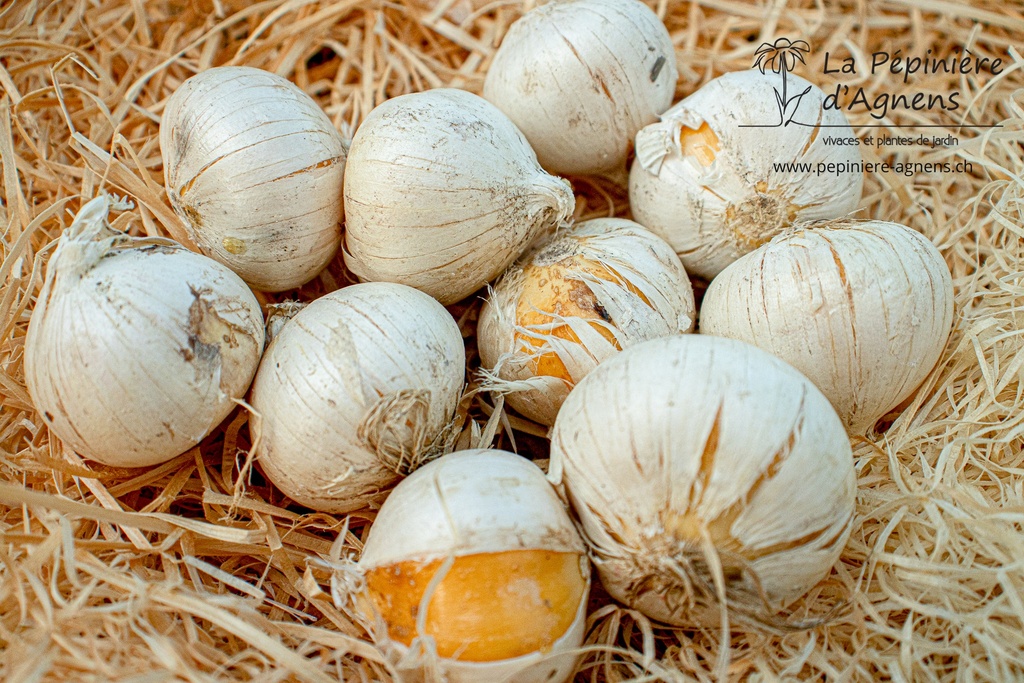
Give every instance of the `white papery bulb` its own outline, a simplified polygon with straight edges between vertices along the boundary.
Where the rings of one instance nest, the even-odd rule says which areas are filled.
[[[360,599],[361,608],[371,623],[375,638],[410,680],[418,680],[423,671],[437,671],[448,683],[490,683],[494,681],[561,683],[572,674],[584,634],[590,570],[585,547],[557,494],[534,463],[514,454],[494,449],[456,452],[429,463],[402,481],[385,501],[372,526],[359,562],[366,583]]]
[[[104,195],[85,204],[61,239],[47,266],[45,282],[31,316],[25,347],[25,376],[34,405],[51,432],[83,456],[111,466],[140,467],[164,462],[195,446],[225,418],[248,389],[263,351],[264,333],[260,305],[243,281],[226,267],[164,238],[134,238],[112,231],[105,222],[112,200]]]
[[[527,137],[543,167],[554,173],[620,175],[624,178],[626,159],[636,133],[671,105],[678,76],[674,48],[667,30],[654,12],[638,0],[570,0],[547,3],[527,13],[510,27],[488,70],[482,94],[508,115]]]
[[[676,249],[689,273],[710,279],[737,258],[762,245],[793,223],[845,217],[858,207],[863,183],[859,147],[826,143],[825,138],[855,138],[842,111],[823,108],[824,92],[792,72],[785,74],[787,107],[780,108],[784,75],[754,70],[726,74],[712,81],[662,114],[661,121],[643,129],[636,136],[636,159],[630,173],[630,203],[636,220],[668,241]],[[780,168],[793,162],[799,167]]]
[[[294,288],[312,279],[332,260],[340,244],[343,207],[342,183],[346,154],[346,143],[314,100],[285,78],[251,67],[229,66],[208,69],[186,80],[168,100],[160,127],[160,142],[168,197],[192,238],[205,254],[229,266],[257,290],[276,291]]]
[[[345,175],[346,227],[346,265],[363,280],[399,282],[420,289],[447,305],[464,298],[504,271],[541,232],[551,230],[573,213],[575,201],[569,182],[543,172],[524,136],[506,116],[481,97],[460,90],[438,89],[391,98],[373,110],[355,133]]]
[[[251,399],[256,415],[256,454],[264,472],[277,487],[295,501],[312,508],[330,512],[347,512],[378,502],[391,484],[426,459],[450,449],[451,426],[464,383],[465,352],[459,327],[449,313],[431,297],[406,286],[389,283],[366,283],[339,289],[308,304],[277,330],[256,375]]]
[[[828,397],[852,433],[863,433],[910,395],[934,367],[951,332],[954,294],[950,272],[940,252],[925,236],[903,225],[880,221],[866,221],[789,231],[725,269],[711,284],[702,303],[701,331],[749,342],[790,363],[810,379]]]
[[[695,319],[694,297],[688,275],[669,244],[633,221],[616,218],[602,218],[579,223],[531,251],[499,281],[482,309],[477,336],[482,365],[488,376],[484,386],[506,394],[506,401],[521,414],[550,427],[571,388],[601,362],[626,347],[648,339],[692,331]]]
[[[680,626],[720,624],[722,595],[733,617],[771,622],[774,612],[796,600],[826,575],[839,556],[852,528],[856,484],[851,449],[841,421],[823,394],[793,368],[758,348],[733,340],[702,335],[683,335],[649,341],[624,351],[599,366],[570,393],[553,428],[550,478],[563,486],[581,523],[601,580],[613,597],[657,620]]]

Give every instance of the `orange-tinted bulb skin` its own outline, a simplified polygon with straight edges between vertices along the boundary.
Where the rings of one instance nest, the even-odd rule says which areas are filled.
[[[373,607],[387,625],[389,639],[409,646],[417,634],[417,619],[421,609],[426,609],[425,634],[433,636],[439,657],[478,662],[499,661],[549,649],[572,625],[587,587],[580,554],[537,550],[495,552],[456,557],[427,600],[423,600],[430,582],[446,564],[446,559],[426,563],[403,562],[369,570],[366,576],[367,593]]]
[[[720,149],[719,138],[705,121],[696,129],[683,127],[680,134],[680,144],[683,155],[693,157],[701,166],[710,167]]]
[[[549,325],[555,321],[552,315],[568,318],[573,317],[595,322],[589,324],[617,348],[621,348],[612,331],[598,321],[613,323],[589,287],[581,280],[570,277],[570,273],[586,273],[602,280],[624,286],[648,303],[639,290],[607,266],[574,255],[547,265],[530,264],[523,268],[523,288],[516,306],[516,324],[522,327]],[[565,365],[556,353],[552,351],[539,355],[535,360],[535,374],[560,378],[571,385],[573,381]],[[568,325],[558,325],[543,333],[547,335],[579,343],[579,338]],[[523,342],[539,348],[544,340],[520,333],[516,333],[516,343],[520,348]]]

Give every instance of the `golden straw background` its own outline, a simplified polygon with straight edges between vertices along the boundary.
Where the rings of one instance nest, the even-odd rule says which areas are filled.
[[[532,2],[468,0],[427,2],[179,0],[16,0],[0,9],[0,150],[2,161],[0,339],[0,672],[8,681],[387,681],[389,668],[367,634],[344,613],[345,563],[357,558],[372,511],[342,519],[298,508],[271,489],[245,461],[250,442],[243,408],[198,448],[149,471],[115,470],[84,461],[49,436],[33,409],[23,381],[22,359],[26,327],[53,243],[82,203],[103,191],[131,197],[137,208],[118,215],[113,225],[140,234],[184,235],[163,191],[157,132],[162,108],[175,87],[198,70],[221,64],[253,65],[288,77],[318,100],[338,127],[349,133],[384,98],[444,85],[480,92],[485,72],[504,31]],[[892,114],[893,133],[915,131],[908,124],[944,124],[929,134],[958,136],[959,147],[863,149],[866,160],[972,161],[972,174],[869,175],[860,216],[903,222],[927,234],[944,253],[956,285],[955,329],[939,365],[886,430],[854,445],[859,488],[854,534],[830,577],[788,615],[790,623],[825,616],[826,624],[789,632],[734,624],[728,644],[717,632],[663,629],[616,605],[596,586],[579,681],[731,680],[1024,680],[1024,261],[1024,58],[1024,6],[1019,1],[869,0],[663,0],[653,5],[673,35],[681,70],[677,99],[725,71],[749,68],[758,44],[783,36],[808,40],[813,50],[797,72],[829,90],[823,55],[856,56],[867,92],[961,92],[961,110]],[[943,55],[962,47],[1005,63],[1000,77],[941,75],[903,79],[862,73],[874,50]],[[572,179],[581,198],[578,216],[629,215],[624,192],[605,182]],[[546,458],[537,427],[512,419],[519,451]],[[306,300],[350,281],[337,265],[298,293]],[[465,443],[478,432],[490,407],[480,401],[466,406]],[[478,303],[451,307],[470,338]],[[862,112],[851,119],[859,133],[873,120]],[[962,130],[957,124],[1002,124],[1001,128]],[[510,448],[508,425],[497,443]]]

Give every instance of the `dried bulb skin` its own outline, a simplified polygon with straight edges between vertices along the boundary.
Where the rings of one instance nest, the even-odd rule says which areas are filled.
[[[270,480],[290,498],[311,508],[331,512],[347,512],[378,502],[387,488],[422,461],[448,449],[449,428],[463,388],[465,353],[460,330],[451,315],[433,299],[409,287],[390,283],[367,283],[347,287],[326,295],[305,306],[277,331],[254,380],[251,402],[258,416],[253,422],[259,435],[256,448],[259,463]]]
[[[584,545],[559,498],[538,467],[527,459],[502,451],[480,449],[449,454],[422,467],[399,484],[384,503],[369,533],[359,565],[366,579],[366,590],[357,598],[379,645],[394,659],[405,680],[418,680],[435,665],[448,681],[469,683],[511,680],[524,683],[568,680],[579,656],[566,652],[581,645],[589,585],[589,566]],[[428,638],[438,658],[425,655],[421,648]]]
[[[506,401],[520,413],[549,427],[571,388],[601,362],[622,349],[648,339],[692,331],[695,318],[694,296],[687,274],[670,245],[633,221],[616,218],[602,218],[579,223],[528,252],[497,284],[482,309],[477,337],[482,366],[488,376],[484,386],[506,393]]]
[[[267,305],[267,310],[265,330],[266,340],[266,344],[269,345],[284,326],[289,321],[301,310],[308,304],[297,300],[286,300],[281,302]]]
[[[661,121],[643,129],[636,136],[636,159],[630,173],[630,203],[636,220],[668,241],[676,249],[689,273],[710,279],[736,259],[763,244],[794,223],[846,217],[858,207],[864,178],[856,168],[862,159],[857,146],[827,145],[824,137],[855,137],[843,113],[835,109],[823,109],[824,92],[792,72],[785,75],[788,107],[781,113],[777,99],[783,91],[783,75],[752,70],[726,74],[712,81],[662,114]],[[817,173],[818,163],[842,165],[851,172],[837,174]],[[774,164],[808,164],[809,171],[780,171]]]
[[[939,251],[921,234],[900,224],[867,220],[788,232],[729,266],[713,281],[704,298],[701,314],[702,331],[752,343],[793,365],[817,385],[832,403],[852,434],[862,434],[911,394],[937,363],[952,328],[954,296],[951,275]]]
[[[467,296],[501,273],[539,234],[553,229],[571,214],[576,203],[568,182],[543,172],[524,136],[505,115],[484,99],[462,90],[437,89],[389,99],[371,112],[355,134],[345,174],[346,228],[346,266],[363,280],[399,282],[422,290],[447,305]]]
[[[231,411],[247,391],[262,354],[264,340],[263,319],[257,300],[239,277],[222,265],[165,239],[138,239],[110,230],[105,223],[110,199],[104,195],[87,203],[64,234],[48,264],[45,283],[30,320],[25,351],[26,382],[36,408],[51,432],[80,454],[101,463],[121,467],[143,467],[167,461],[201,442]]]
[[[678,76],[674,47],[666,28],[650,8],[637,0],[576,0],[547,3],[528,12],[510,27],[494,57],[485,80],[483,95],[509,116],[528,138],[543,167],[554,173],[611,175],[624,172],[627,155],[637,132],[670,106]]]
[[[160,141],[168,197],[196,244],[207,255],[230,267],[257,290],[280,291],[296,287],[315,277],[334,258],[341,241],[342,183],[346,154],[345,142],[316,102],[286,78],[252,67],[225,66],[208,69],[186,80],[168,100],[160,127]]]
[[[802,595],[826,575],[839,556],[851,531],[856,483],[850,446],[841,421],[820,391],[794,369],[758,348],[733,340],[702,335],[680,335],[645,342],[624,351],[599,366],[570,393],[553,427],[550,478],[563,486],[580,521],[603,584],[615,598],[657,620],[680,626],[717,625],[721,617],[718,583],[722,584],[730,616],[763,621]]]

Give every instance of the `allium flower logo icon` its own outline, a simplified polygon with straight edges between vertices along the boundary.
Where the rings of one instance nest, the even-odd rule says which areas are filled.
[[[804,55],[810,51],[810,45],[803,40],[791,41],[787,38],[777,38],[774,43],[762,43],[755,53],[756,57],[753,67],[758,68],[764,74],[769,67],[774,73],[782,75],[782,93],[775,89],[776,100],[780,113],[780,122],[774,126],[790,125],[799,106],[800,100],[811,90],[810,85],[799,94],[789,98],[787,91],[787,74],[795,68],[798,61],[805,64]]]

